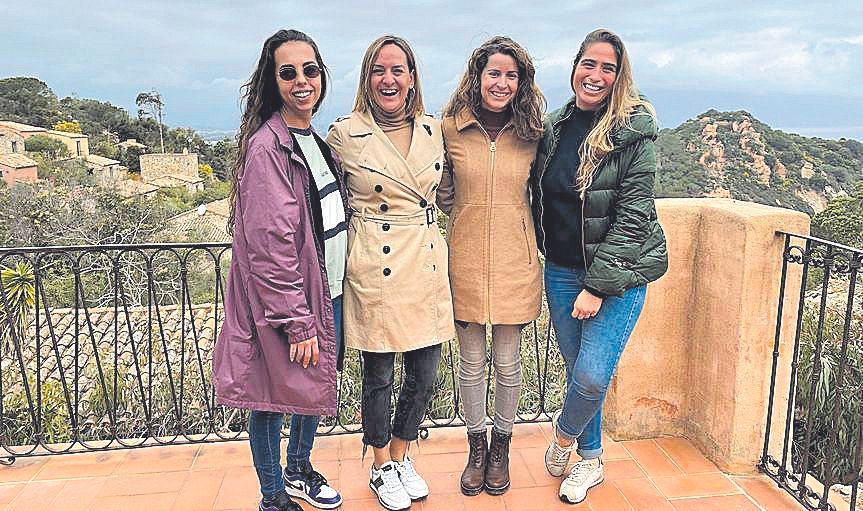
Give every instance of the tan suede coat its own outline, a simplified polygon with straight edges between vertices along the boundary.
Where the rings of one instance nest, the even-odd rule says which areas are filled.
[[[448,233],[450,276],[456,319],[483,324],[522,324],[538,318],[541,302],[541,272],[529,200],[528,183],[530,168],[536,153],[537,142],[527,142],[516,137],[512,125],[505,126],[493,143],[472,113],[463,112],[455,117],[445,117],[442,126],[447,153],[448,165],[438,192],[438,204],[449,216]]]
[[[402,156],[369,114],[354,112],[350,116],[337,120],[330,129],[326,140],[342,160],[351,215],[348,227],[348,253],[343,302],[346,347],[375,352],[404,352],[448,341],[455,336],[448,272],[446,243],[437,226],[435,200],[444,165],[444,152],[439,120],[424,115],[414,120],[413,133],[407,158]]]

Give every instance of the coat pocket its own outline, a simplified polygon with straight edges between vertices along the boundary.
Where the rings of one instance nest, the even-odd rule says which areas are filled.
[[[530,238],[526,224],[525,218],[522,218],[522,224],[525,244],[529,265],[533,265],[533,254],[531,250]]]

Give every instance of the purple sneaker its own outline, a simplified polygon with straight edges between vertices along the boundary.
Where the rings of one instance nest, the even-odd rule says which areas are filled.
[[[292,501],[285,491],[283,491],[270,498],[266,498],[262,500],[259,506],[259,511],[303,511],[301,507],[296,503]]]
[[[325,477],[318,472],[312,469],[308,471],[296,472],[286,470],[283,473],[283,477],[286,487],[286,491],[290,496],[304,500],[313,506],[320,509],[334,509],[339,507],[342,503],[342,498],[338,492],[329,485]]]

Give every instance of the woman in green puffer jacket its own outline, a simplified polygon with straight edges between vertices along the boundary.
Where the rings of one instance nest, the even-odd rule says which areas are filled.
[[[647,283],[658,279],[668,269],[665,238],[656,216],[653,191],[656,166],[654,140],[657,134],[655,111],[634,86],[628,54],[619,36],[601,28],[587,35],[574,61],[570,82],[575,95],[561,108],[549,114],[531,174],[532,207],[539,246],[546,258],[544,279],[551,319],[567,371],[566,394],[562,409],[553,415],[554,437],[545,455],[546,468],[553,476],[562,476],[575,447],[582,460],[574,464],[558,490],[561,499],[575,504],[585,499],[587,490],[603,481],[601,421],[603,399],[620,357],[643,307]]]

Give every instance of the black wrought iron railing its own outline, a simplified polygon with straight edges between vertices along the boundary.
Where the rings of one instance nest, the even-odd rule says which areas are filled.
[[[200,442],[215,442],[243,438],[247,420],[246,412],[217,405],[211,381],[211,353],[223,319],[222,296],[230,260],[230,243],[201,243],[197,244],[117,245],[0,249],[0,456],[11,462],[17,457]],[[518,422],[548,420],[548,412],[561,406],[565,370],[545,314],[523,332],[522,355],[524,387],[518,413]],[[457,390],[458,352],[449,342],[444,348],[436,390],[423,428],[464,424]],[[323,419],[321,435],[360,431],[360,359],[353,350],[348,350],[344,371],[339,375],[339,415]]]
[[[770,397],[762,458],[759,467],[809,510],[837,509],[835,502],[856,510],[861,471],[861,448],[863,444],[863,301],[859,282],[863,251],[810,236],[779,232],[785,239],[774,344]],[[793,344],[788,345],[783,338],[784,317],[794,317]],[[790,350],[790,367],[779,362],[787,359]]]

